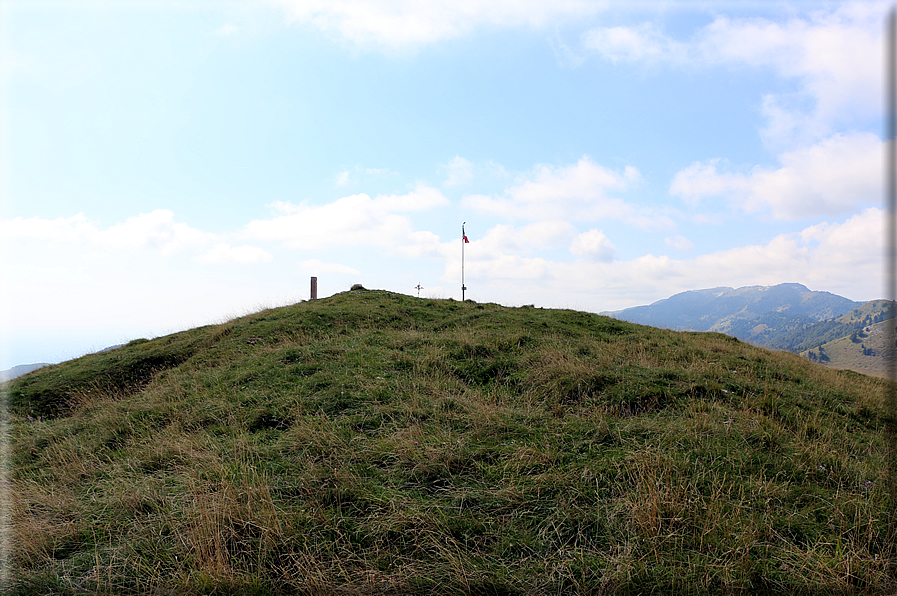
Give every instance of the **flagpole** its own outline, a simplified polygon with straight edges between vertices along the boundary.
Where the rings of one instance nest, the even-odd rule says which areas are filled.
[[[466,287],[464,283],[464,252],[465,236],[464,225],[467,222],[462,222],[462,240],[461,238],[462,251],[462,303],[465,299],[465,295]]]

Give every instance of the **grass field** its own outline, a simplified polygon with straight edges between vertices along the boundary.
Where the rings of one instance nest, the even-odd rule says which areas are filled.
[[[847,371],[831,370],[791,354],[762,350],[720,334],[657,330],[580,312],[425,299],[361,289],[126,346],[36,371],[6,385],[6,592],[12,594],[765,594],[895,593],[895,549],[888,516],[886,381]]]

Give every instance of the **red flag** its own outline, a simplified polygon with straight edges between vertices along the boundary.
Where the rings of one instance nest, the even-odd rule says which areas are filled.
[[[462,226],[462,238],[464,243],[469,243],[469,241],[466,235],[464,230],[464,226]]]

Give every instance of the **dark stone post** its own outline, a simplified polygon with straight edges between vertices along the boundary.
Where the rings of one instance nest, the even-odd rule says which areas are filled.
[[[317,277],[312,276],[310,284],[310,300],[317,300]]]

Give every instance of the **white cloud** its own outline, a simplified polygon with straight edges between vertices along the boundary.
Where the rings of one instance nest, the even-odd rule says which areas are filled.
[[[653,25],[645,23],[637,27],[599,27],[591,29],[584,34],[582,40],[584,48],[588,51],[595,52],[614,63],[621,62],[670,62],[679,64],[687,62],[689,52],[687,44],[675,41],[662,33]]]
[[[562,37],[557,30],[554,35],[549,40],[557,62],[560,67],[565,68],[575,69],[581,66],[587,58],[586,53],[570,46]]]
[[[200,246],[213,240],[215,236],[190,227],[186,224],[174,222],[174,215],[171,211],[159,209],[150,213],[128,218],[125,222],[118,224],[99,234],[100,243],[116,247],[149,248],[157,251],[164,255],[169,255],[189,246]]]
[[[483,253],[469,254],[466,268],[469,286],[482,293],[501,286],[503,296],[516,295],[527,302],[541,301],[546,305],[564,305],[593,310],[614,310],[652,302],[682,291],[719,286],[772,285],[785,282],[801,282],[811,288],[834,292],[859,300],[882,297],[882,211],[876,208],[870,208],[840,223],[817,224],[798,232],[778,235],[764,244],[737,247],[685,259],[676,259],[666,255],[647,254],[630,260],[553,262],[541,257]],[[443,277],[445,281],[458,279],[459,266],[450,262]]]
[[[602,9],[604,3],[591,0],[561,0],[550,2],[539,0],[495,0],[487,3],[474,0],[429,0],[425,2],[410,0],[268,0],[273,4],[284,8],[290,22],[309,24],[328,34],[340,37],[358,45],[372,45],[393,48],[413,48],[461,36],[483,26],[539,28],[597,13]]]
[[[386,168],[365,168],[364,171],[367,175],[383,176],[395,174],[396,173]]]
[[[828,278],[833,278],[837,272],[856,267],[865,270],[879,268],[884,250],[884,216],[882,210],[877,208],[868,208],[841,224],[833,224],[825,222],[804,229],[798,235],[800,241],[814,247],[814,253],[819,261],[826,264],[831,274]]]
[[[527,254],[537,249],[552,249],[566,246],[576,234],[576,228],[568,222],[560,221],[548,221],[535,223],[520,227],[516,227],[505,224],[500,224],[488,229],[481,239],[477,239],[472,234],[468,233],[472,245],[470,249],[481,254],[503,254],[508,253],[521,254]]]
[[[336,186],[340,187],[344,186],[349,183],[350,177],[350,172],[347,170],[343,170],[337,174],[334,179],[336,184]]]
[[[677,250],[684,251],[689,251],[694,249],[694,244],[687,238],[681,235],[676,235],[674,236],[665,238],[664,242],[668,246]]]
[[[622,190],[641,179],[637,169],[629,166],[620,174],[594,163],[588,157],[583,157],[574,166],[556,167],[541,165],[536,167],[531,179],[509,190],[509,194],[516,199],[529,204],[538,204],[557,200],[594,201],[603,199],[605,189]]]
[[[494,280],[521,280],[530,281],[548,278],[557,264],[542,257],[525,257],[518,255],[498,254],[488,259],[477,259],[468,261],[466,265],[467,274],[472,279],[486,280],[490,283]],[[454,279],[455,275],[446,275],[445,280]]]
[[[700,42],[701,52],[706,60],[772,67],[782,77],[799,79],[813,105],[809,109],[790,108],[784,104],[788,98],[770,95],[764,98],[763,108],[768,121],[764,134],[774,145],[787,146],[794,141],[803,142],[831,133],[832,126],[848,122],[857,112],[867,117],[876,115],[880,111],[881,99],[882,21],[887,5],[853,4],[841,6],[831,12],[819,11],[804,19],[794,18],[783,24],[758,19],[746,20],[717,19],[702,32]]]
[[[467,160],[459,156],[455,156],[454,158],[442,167],[446,170],[448,175],[444,184],[449,187],[456,186],[468,183],[473,179],[473,165]]]
[[[216,31],[216,35],[223,36],[228,36],[234,34],[239,30],[235,25],[226,24],[221,27]]]
[[[447,205],[448,201],[441,192],[433,188],[420,185],[414,191],[403,195],[380,195],[375,198],[374,202],[377,210],[411,212],[428,210],[437,207]]]
[[[570,252],[576,255],[599,261],[612,261],[615,248],[602,230],[592,229],[584,233],[578,235],[573,241],[570,246]]]
[[[778,147],[786,147],[800,143],[808,144],[813,140],[824,136],[828,126],[818,118],[814,118],[809,108],[801,106],[806,93],[793,93],[786,95],[765,94],[762,99],[761,113],[766,121],[761,130],[761,136],[771,148]]]
[[[754,167],[748,174],[720,172],[717,167],[719,160],[696,162],[675,175],[670,187],[670,193],[694,205],[708,197],[726,197],[745,212],[769,211],[774,218],[792,220],[815,216],[841,215],[880,201],[882,174],[882,142],[873,133],[856,133],[848,135],[835,135],[811,146],[780,155],[781,168]]]
[[[356,184],[361,180],[365,180],[371,177],[375,177],[396,176],[397,172],[384,168],[361,167],[359,164],[351,168],[345,168],[336,174],[333,179],[337,187],[343,187],[352,184]]]
[[[811,287],[866,299],[883,297],[882,273],[883,269],[883,212],[877,208],[869,208],[841,223],[826,223],[814,225],[796,233],[780,234],[764,245],[739,247],[701,256],[686,264],[690,276],[695,275],[695,269],[706,271],[704,279],[729,279],[723,285],[773,284],[788,281],[799,281]]]
[[[665,215],[650,209],[637,209],[620,199],[607,196],[609,191],[626,191],[637,185],[642,179],[636,168],[628,166],[621,172],[615,172],[591,161],[588,157],[583,157],[575,165],[558,167],[546,165],[538,166],[514,186],[506,190],[503,196],[469,195],[462,200],[462,206],[484,213],[488,213],[511,219],[591,221],[607,218],[618,219],[644,229],[655,229],[675,226],[672,219]]]
[[[114,225],[105,230],[100,229],[82,214],[52,220],[36,217],[26,219],[20,217],[0,222],[0,235],[5,239],[32,239],[45,241],[52,246],[64,242],[82,242],[98,246],[120,249],[148,249],[167,256],[189,247],[202,246],[214,240],[216,236],[175,221],[172,211],[159,209],[148,213],[129,218],[125,222]]]
[[[766,122],[762,133],[773,149],[782,150],[810,142],[832,133],[836,126],[853,123],[856,118],[875,118],[880,111],[882,82],[882,20],[888,5],[879,2],[857,3],[835,5],[830,9],[815,9],[782,22],[759,18],[732,19],[722,15],[695,33],[691,39],[683,41],[673,39],[651,24],[628,27],[600,27],[591,29],[582,36],[583,48],[613,62],[665,63],[684,68],[740,65],[756,68],[769,68],[781,78],[796,80],[801,86],[799,91],[786,94],[767,94],[759,99]]]
[[[352,246],[363,245],[385,247],[398,251],[413,250],[417,247],[431,244],[435,235],[428,232],[414,232],[408,217],[398,213],[419,212],[447,205],[448,201],[438,190],[421,185],[411,192],[403,195],[382,195],[372,198],[365,194],[351,195],[321,206],[296,205],[280,202],[270,205],[275,211],[282,214],[269,219],[251,221],[238,235],[250,239],[273,240],[282,241],[286,247],[297,249],[319,249],[340,246]]]
[[[11,220],[0,220],[0,238],[5,240],[30,239],[47,241],[52,244],[85,240],[95,237],[98,231],[95,225],[89,221],[83,213],[66,218],[61,217],[51,220],[38,217],[27,218],[17,217]]]
[[[316,259],[305,260],[300,263],[300,268],[305,271],[317,274],[330,273],[339,273],[353,275],[359,275],[361,271],[350,266],[336,263],[326,263]]]
[[[484,166],[486,171],[494,178],[508,178],[509,174],[506,169],[502,165],[490,160]]]
[[[225,263],[248,264],[264,262],[270,262],[273,258],[271,254],[262,248],[246,245],[234,247],[226,243],[218,243],[205,253],[196,258],[197,262],[227,264]]]
[[[705,197],[728,196],[735,194],[743,194],[749,190],[748,179],[743,175],[732,173],[720,173],[717,168],[720,158],[715,158],[700,162],[695,162],[677,173],[672,180],[669,192],[673,195],[681,197],[689,205],[698,205]]]
[[[408,234],[406,242],[398,241],[393,243],[389,246],[390,250],[407,257],[416,258],[437,258],[441,259],[445,257],[449,250],[449,245],[453,248],[456,246],[454,241],[447,243],[440,241],[440,237],[435,233],[428,231],[416,231]]]

